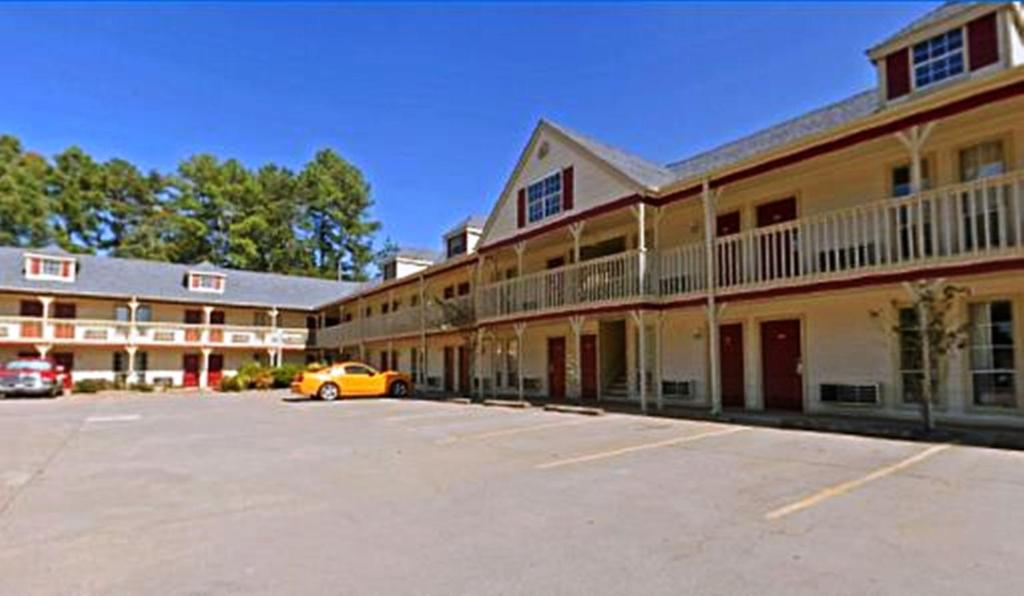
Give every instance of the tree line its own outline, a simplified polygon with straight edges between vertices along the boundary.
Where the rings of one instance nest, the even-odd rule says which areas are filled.
[[[323,277],[364,280],[377,255],[373,251],[373,240],[381,224],[370,219],[370,188],[359,169],[330,149],[321,150],[297,172],[271,163],[252,170],[235,159],[222,159],[209,154],[197,154],[181,162],[174,172],[144,171],[124,159],[96,160],[79,147],[70,147],[50,159],[25,149],[18,138],[7,135],[0,136],[0,246],[37,247],[56,244],[68,251],[183,263],[208,262],[237,269]]]

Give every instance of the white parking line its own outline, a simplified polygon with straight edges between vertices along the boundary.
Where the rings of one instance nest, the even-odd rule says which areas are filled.
[[[791,504],[772,511],[765,515],[765,520],[775,520],[814,506],[828,499],[839,496],[870,482],[893,474],[907,468],[951,447],[951,444],[938,444],[894,464],[877,469],[865,476],[829,487]]]
[[[129,414],[125,415],[92,416],[85,418],[85,422],[92,423],[121,422],[128,422],[141,419],[141,416],[137,414]]]
[[[713,437],[737,433],[749,429],[745,427],[732,427],[730,428],[713,430],[702,433],[625,447],[541,464],[535,466],[536,469],[550,469],[609,458],[645,450],[667,447]]]
[[[597,421],[594,419],[579,419],[577,420],[566,420],[541,424],[536,424],[528,426],[521,426],[471,434],[458,435],[437,442],[437,444],[450,444],[462,441],[475,440],[509,436],[532,432],[546,429],[578,425]]]

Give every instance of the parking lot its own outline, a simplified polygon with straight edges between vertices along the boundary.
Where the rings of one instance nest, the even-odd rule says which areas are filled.
[[[597,417],[422,401],[371,400],[328,403],[289,400],[283,392],[227,396],[148,395],[0,401],[0,593],[7,594],[623,594],[1024,594],[1024,453],[621,415]]]

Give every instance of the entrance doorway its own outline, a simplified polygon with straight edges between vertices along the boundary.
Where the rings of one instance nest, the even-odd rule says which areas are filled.
[[[207,387],[217,387],[219,384],[223,375],[224,358],[222,354],[211,354],[209,358],[207,374]]]
[[[761,324],[761,349],[764,405],[766,409],[777,409],[803,411],[802,353],[801,348],[801,325],[799,320],[768,321]]]
[[[733,408],[743,408],[745,404],[743,327],[740,323],[720,325],[720,340],[719,345],[722,403],[722,407]]]
[[[183,385],[186,387],[197,387],[199,383],[200,367],[200,359],[202,357],[198,354],[185,354],[183,357]]]
[[[582,335],[580,338],[580,361],[581,377],[580,381],[581,395],[581,399],[586,400],[596,400],[598,395],[597,349],[597,335]]]
[[[57,365],[63,367],[64,371],[63,384],[66,389],[71,389],[73,385],[74,353],[64,352],[62,353],[53,353],[51,357],[52,361]]]
[[[443,353],[443,386],[446,393],[454,393],[454,348],[450,346],[445,346]]]
[[[548,339],[548,389],[549,397],[553,400],[563,400],[565,397],[565,337],[552,337]]]

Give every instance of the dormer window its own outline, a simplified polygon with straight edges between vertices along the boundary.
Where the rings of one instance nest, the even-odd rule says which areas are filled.
[[[188,286],[191,291],[219,293],[223,293],[226,279],[224,275],[215,273],[203,272],[190,272]]]
[[[30,280],[53,281],[73,282],[75,278],[75,260],[72,258],[58,257],[50,255],[25,254],[25,277]]]
[[[464,231],[447,238],[447,256],[448,258],[467,253],[467,233]]]
[[[384,280],[392,280],[397,278],[397,262],[395,259],[384,264],[382,268],[382,276]]]
[[[913,45],[913,63],[915,87],[921,89],[930,85],[963,73],[965,64],[964,55],[964,39],[963,30],[958,28]]]
[[[556,172],[528,186],[527,191],[528,222],[533,223],[558,214],[562,209],[562,172]]]

